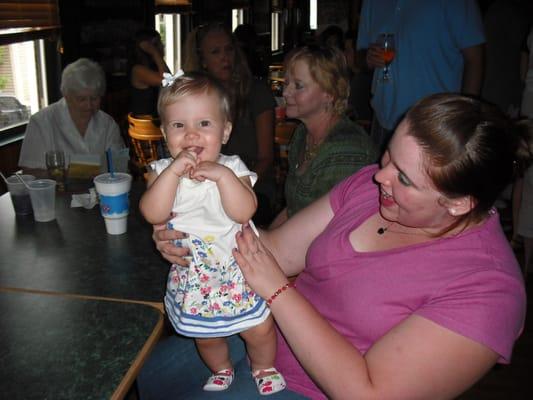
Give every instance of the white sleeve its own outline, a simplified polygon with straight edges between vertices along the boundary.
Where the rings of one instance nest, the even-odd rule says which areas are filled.
[[[50,138],[50,134],[46,132],[51,132],[51,127],[42,126],[44,121],[43,118],[39,118],[39,116],[32,116],[28,123],[23,141],[19,158],[18,165],[22,167],[46,169],[46,166],[44,153],[51,148]]]
[[[241,160],[239,156],[235,155],[230,156],[220,155],[219,162],[223,165],[229,168],[234,172],[236,176],[240,178],[240,177],[249,176],[251,181],[252,187],[254,186],[257,180],[257,174],[247,168],[246,164]]]
[[[167,159],[162,159],[150,162],[149,167],[158,175],[160,175],[163,170],[164,170],[172,163],[173,159],[171,158],[165,158]]]
[[[123,140],[118,126],[116,122],[111,118],[107,127],[107,133],[106,135],[107,139],[106,148],[121,149],[125,147],[124,141]]]

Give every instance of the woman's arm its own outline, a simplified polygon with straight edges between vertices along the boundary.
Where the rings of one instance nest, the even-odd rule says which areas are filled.
[[[259,179],[272,167],[273,163],[274,124],[274,112],[272,109],[268,109],[259,114],[255,119],[255,126],[257,138],[257,162],[254,169],[257,174]]]
[[[40,112],[31,117],[27,125],[19,156],[18,165],[26,171],[30,169],[46,171],[45,152],[55,147],[52,134],[53,135],[58,128],[51,123],[47,123],[50,119],[42,117],[51,112],[53,106],[48,106]]]
[[[289,291],[272,304],[271,310],[278,325],[292,350],[306,371],[330,398],[387,399],[453,399],[473,384],[487,372],[497,361],[498,355],[488,348],[480,344],[416,315],[411,316],[395,327],[372,346],[366,354],[362,354],[327,322],[317,312],[297,291]],[[294,320],[294,315],[298,315],[298,319]]]
[[[132,83],[136,86],[160,86],[164,72],[169,72],[169,69],[164,60],[163,56],[158,48],[148,41],[141,41],[139,45],[143,51],[150,55],[157,67],[157,72],[144,65],[138,64],[133,66],[132,71]]]
[[[329,398],[342,399],[448,399],[453,398],[477,381],[498,360],[498,354],[483,345],[449,330],[425,318],[412,315],[392,329],[372,346],[365,354],[361,353],[326,321],[306,299],[295,290],[288,289],[282,292],[272,303],[270,308],[278,326],[295,355],[306,371]],[[274,292],[289,281],[272,255],[250,229],[245,229],[237,238],[238,249],[234,254],[247,282],[262,297],[268,300]],[[290,225],[298,213],[283,226]]]
[[[22,170],[23,170],[23,174],[33,175],[34,177],[38,179],[49,178],[47,169],[33,168],[27,168],[23,167]]]
[[[272,222],[269,227],[269,229],[273,229],[278,227],[281,225],[288,219],[287,209],[286,207],[282,210],[281,210]]]
[[[484,67],[483,63],[484,61],[484,45],[475,45],[461,50],[464,62],[463,72],[462,93],[477,96],[480,94],[483,79]]]
[[[284,223],[275,229],[261,232],[260,238],[265,247],[271,252],[279,263],[286,276],[294,276],[301,272],[305,266],[305,260],[308,248],[314,239],[322,232],[333,216],[333,212],[330,205],[329,194],[325,195],[294,215]]]

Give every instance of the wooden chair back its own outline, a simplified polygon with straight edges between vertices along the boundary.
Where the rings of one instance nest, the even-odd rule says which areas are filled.
[[[144,168],[151,162],[165,156],[161,153],[165,147],[165,141],[159,126],[159,121],[150,116],[134,116],[130,113],[128,116],[128,132],[131,143],[135,153],[135,160],[132,161],[140,168]]]

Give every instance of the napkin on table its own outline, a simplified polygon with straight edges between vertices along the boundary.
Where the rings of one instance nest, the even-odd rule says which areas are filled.
[[[83,207],[87,209],[92,209],[98,202],[98,198],[94,187],[89,189],[89,193],[79,194],[73,194],[71,202],[71,208],[79,207]]]

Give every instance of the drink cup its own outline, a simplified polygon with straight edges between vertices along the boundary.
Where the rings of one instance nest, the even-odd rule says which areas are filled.
[[[52,150],[45,153],[45,159],[49,178],[55,180],[57,183],[57,187],[59,191],[64,191],[65,187],[66,175],[66,161],[65,152],[58,150]]]
[[[25,185],[14,175],[7,178],[7,187],[13,204],[14,210],[16,215],[29,215],[33,213],[32,208],[29,191]],[[19,175],[28,185],[31,181],[35,181],[35,177],[31,175]]]
[[[42,222],[47,222],[55,219],[55,211],[56,181],[49,179],[40,179],[29,182],[29,190],[34,217],[35,221]]]
[[[124,234],[127,230],[127,219],[129,212],[129,199],[128,197],[131,186],[132,177],[128,174],[115,172],[113,178],[109,172],[96,176],[93,180],[97,191],[99,195],[101,213],[104,218],[107,232],[108,234],[115,235]]]

